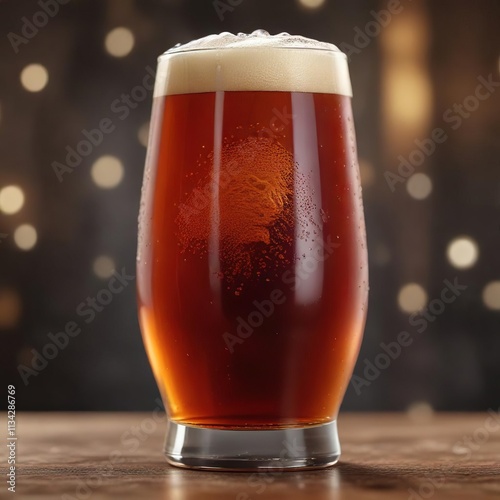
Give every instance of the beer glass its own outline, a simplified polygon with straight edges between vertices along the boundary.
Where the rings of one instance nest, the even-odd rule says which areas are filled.
[[[359,351],[365,319],[368,281],[365,229],[351,105],[351,89],[346,58],[335,46],[284,33],[273,36],[260,30],[249,35],[222,33],[173,48],[159,58],[141,205],[137,262],[139,314],[144,343],[170,419],[164,450],[169,463],[182,467],[227,470],[291,469],[326,467],[335,463],[340,455],[336,418]]]

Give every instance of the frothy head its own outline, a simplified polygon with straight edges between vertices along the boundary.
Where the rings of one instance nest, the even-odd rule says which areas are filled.
[[[329,93],[351,96],[352,94],[346,56],[334,45],[286,33],[271,35],[261,29],[249,35],[240,33],[236,35],[227,32],[198,39],[183,45],[179,44],[162,55],[159,59],[155,96],[222,91],[276,91]]]

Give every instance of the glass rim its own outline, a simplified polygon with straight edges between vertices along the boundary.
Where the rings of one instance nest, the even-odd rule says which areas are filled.
[[[336,47],[333,49],[321,47],[277,46],[278,47],[255,46],[253,47],[213,47],[197,48],[189,49],[191,48],[183,49],[181,48],[177,49],[173,48],[166,51],[158,56],[157,60],[160,61],[171,56],[182,54],[201,52],[218,51],[222,52],[227,50],[231,51],[264,50],[262,49],[275,50],[290,50],[305,51],[326,52],[347,59],[347,54]]]

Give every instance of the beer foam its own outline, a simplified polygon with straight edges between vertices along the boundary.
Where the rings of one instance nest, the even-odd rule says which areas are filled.
[[[241,33],[236,35],[226,32],[216,35],[212,35],[181,45],[177,45],[160,56],[154,96],[224,91],[276,91],[326,93],[352,96],[352,92],[346,56],[334,45],[299,36],[282,33],[274,36],[262,30],[258,30],[248,35]]]

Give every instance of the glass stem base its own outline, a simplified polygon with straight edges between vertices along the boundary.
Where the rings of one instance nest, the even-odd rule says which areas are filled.
[[[168,462],[172,465],[185,468],[237,471],[274,470],[292,470],[324,468],[336,464],[341,454],[336,421],[317,426],[272,430],[224,430],[183,425],[170,421],[165,442],[165,454]]]

